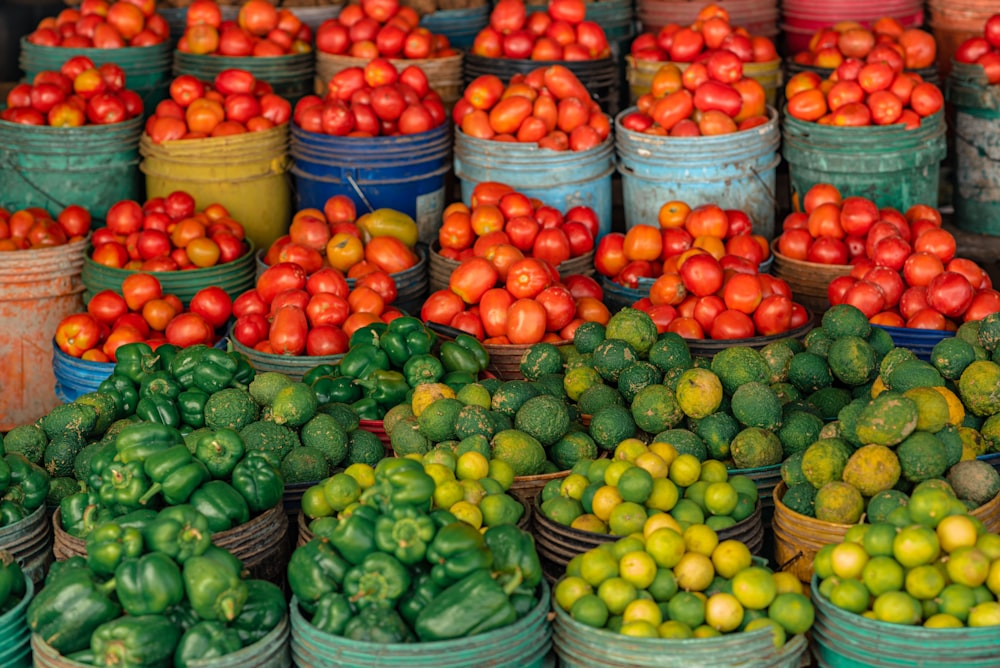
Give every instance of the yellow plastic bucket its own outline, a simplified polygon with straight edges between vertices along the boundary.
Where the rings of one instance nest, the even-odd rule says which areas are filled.
[[[145,133],[140,141],[141,171],[145,174],[147,198],[162,197],[180,189],[193,195],[199,210],[215,202],[225,206],[234,219],[242,223],[248,236],[258,248],[267,248],[276,239],[287,232],[292,212],[292,194],[288,172],[291,163],[288,154],[288,124],[264,131],[222,137],[172,141],[155,145]]]
[[[744,63],[743,68],[744,75],[759,82],[765,90],[767,105],[776,106],[778,91],[783,82],[782,63],[781,58],[770,61],[760,62]],[[653,78],[659,69],[666,62],[656,61],[637,60],[631,55],[627,55],[627,78],[630,89],[631,101],[633,105],[640,96],[649,92]],[[683,71],[689,63],[673,63]]]

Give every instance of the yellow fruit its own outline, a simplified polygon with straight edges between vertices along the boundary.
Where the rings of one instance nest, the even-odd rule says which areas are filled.
[[[658,456],[669,466],[679,454],[675,447],[672,444],[664,442],[653,442],[648,448],[650,452]]]
[[[669,472],[669,465],[658,455],[652,452],[645,452],[636,457],[634,461],[635,465],[645,470],[655,479],[665,479]]]
[[[619,569],[620,577],[631,583],[638,589],[644,590],[650,586],[655,578],[658,567],[652,556],[643,550],[637,550],[624,554],[619,561]]]
[[[736,597],[731,594],[722,592],[714,594],[708,598],[705,608],[705,623],[718,631],[725,633],[735,630],[742,622],[744,614],[743,607]]]
[[[494,459],[489,460],[489,477],[497,481],[505,491],[509,490],[513,483],[515,475],[513,468],[505,461]]]
[[[433,498],[435,506],[439,508],[449,508],[453,505],[464,499],[465,492],[460,482],[456,480],[452,480],[437,485],[435,489]]]
[[[569,576],[561,579],[557,584],[554,590],[554,596],[558,605],[565,610],[571,609],[573,604],[582,596],[593,592],[592,586],[580,577],[576,576]]]
[[[646,539],[654,532],[660,529],[670,529],[680,535],[684,532],[677,520],[666,512],[649,515],[643,527],[643,534]]]
[[[623,501],[618,491],[615,487],[608,485],[603,485],[594,495],[592,502],[592,506],[593,514],[603,521],[608,522],[612,512]]]
[[[342,472],[356,480],[362,489],[367,489],[374,484],[374,468],[368,464],[359,462],[350,465]]]
[[[455,479],[455,474],[447,466],[440,464],[433,463],[424,465],[424,470],[434,481],[436,486]]]
[[[593,533],[608,534],[608,526],[593,514],[585,514],[577,517],[570,523],[570,527],[576,529]]]
[[[653,478],[652,490],[645,502],[645,505],[650,508],[662,511],[666,513],[673,509],[680,497],[680,491],[673,481],[667,478]]]
[[[483,518],[482,513],[478,507],[467,501],[459,501],[447,509],[459,520],[464,522],[477,529],[482,528]]]
[[[686,552],[674,568],[675,575],[680,588],[688,591],[699,592],[704,591],[712,582],[715,573],[711,560],[706,555],[695,552]]]
[[[620,577],[612,577],[604,580],[597,588],[597,595],[607,606],[609,612],[613,615],[622,614],[628,605],[637,598],[638,592],[635,586],[626,580]]]
[[[683,372],[677,381],[676,394],[677,402],[683,413],[689,417],[697,419],[703,418],[715,412],[721,403],[723,395],[723,390],[721,382],[717,376],[708,369],[698,368],[692,368]]]
[[[588,477],[578,474],[569,474],[560,484],[560,494],[579,501],[583,496],[584,491],[590,484]]]
[[[693,455],[685,453],[678,456],[671,464],[669,476],[670,480],[680,487],[689,487],[699,480],[701,471],[701,462]]]
[[[597,587],[607,579],[618,576],[618,561],[609,550],[594,548],[583,554],[580,561],[580,576],[593,587]]]
[[[646,536],[646,550],[653,558],[660,568],[673,568],[679,563],[685,552],[685,544],[683,536],[677,531],[671,529],[663,528],[654,531]]]
[[[769,606],[778,594],[772,573],[762,567],[750,567],[742,570],[732,577],[732,593],[744,608],[762,610]]]
[[[616,447],[613,454],[614,460],[622,460],[632,462],[640,455],[648,451],[647,446],[640,440],[636,438],[629,438],[620,442]]]
[[[662,623],[662,613],[659,607],[655,601],[648,599],[636,599],[628,604],[623,613],[623,623],[626,624],[634,622],[646,622],[656,627]]]
[[[957,426],[961,424],[965,417],[965,409],[961,399],[946,387],[935,387],[931,388],[943,396],[947,402],[949,411],[948,424]]]
[[[685,529],[682,535],[684,539],[686,550],[690,552],[697,552],[709,558],[719,543],[719,538],[715,531],[703,524],[693,524]]]
[[[935,530],[942,550],[949,553],[960,547],[968,547],[975,546],[979,537],[976,525],[968,515],[950,515],[941,519]]]
[[[447,385],[442,383],[425,383],[417,386],[413,391],[413,395],[411,401],[411,408],[415,416],[419,417],[423,411],[435,401],[442,398],[456,398],[455,391]]]
[[[730,579],[743,570],[750,567],[752,563],[752,555],[748,547],[743,543],[734,539],[719,542],[711,554],[712,562],[716,572],[722,577]]]

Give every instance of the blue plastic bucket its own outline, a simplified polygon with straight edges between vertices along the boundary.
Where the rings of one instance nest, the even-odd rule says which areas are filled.
[[[612,313],[633,305],[636,301],[649,296],[653,279],[640,279],[639,284],[635,289],[618,283],[607,277],[602,275],[599,280],[603,293],[603,301]]]
[[[942,330],[932,330],[876,325],[890,334],[895,346],[909,349],[920,359],[929,361],[931,353],[935,345],[943,339],[955,336],[955,332]]]
[[[425,15],[421,18],[420,25],[428,29],[433,33],[446,36],[453,47],[457,49],[468,50],[472,45],[476,36],[480,30],[488,25],[491,8],[490,2],[481,6],[467,9],[439,10]]]
[[[97,391],[100,384],[112,374],[115,364],[111,362],[104,363],[84,360],[65,354],[53,340],[53,354],[52,365],[55,378],[55,389],[56,397],[63,402],[68,403],[74,401],[81,395]]]
[[[508,184],[529,197],[537,198],[562,211],[581,205],[588,206],[599,216],[599,238],[611,231],[612,215],[612,177],[614,170],[614,141],[610,136],[596,148],[578,152],[543,149],[532,143],[502,142],[472,138],[455,128],[455,174],[461,181],[462,200],[468,205],[475,186],[483,181],[495,181]]]
[[[32,652],[30,644],[32,632],[26,621],[26,611],[34,593],[34,584],[31,578],[25,577],[26,592],[20,602],[14,607],[0,616],[0,666],[7,668],[29,668],[32,664]]]
[[[451,133],[449,122],[421,134],[365,138],[332,136],[304,131],[293,122],[290,154],[295,161],[291,171],[296,178],[296,209],[315,208],[322,210],[324,203],[333,195],[345,195],[352,199],[359,210],[390,208],[406,213],[417,222],[420,241],[429,245],[437,236],[445,204],[445,177],[451,169]]]
[[[618,171],[621,175],[626,228],[641,224],[656,224],[659,209],[666,202],[676,200],[698,203],[713,202],[724,208],[745,210],[753,222],[753,231],[769,239],[775,235],[776,185],[776,169],[781,160],[778,150],[781,138],[776,110],[769,108],[769,121],[761,126],[732,134],[704,137],[680,137],[658,136],[627,130],[621,124],[621,119],[635,108],[624,110],[616,119],[615,129]]]

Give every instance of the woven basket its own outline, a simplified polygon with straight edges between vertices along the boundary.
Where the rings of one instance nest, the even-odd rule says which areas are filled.
[[[816,317],[821,316],[830,306],[828,295],[828,286],[836,278],[850,274],[852,265],[829,265],[792,259],[780,254],[777,249],[777,240],[771,243],[774,262],[771,272],[775,277],[785,280],[791,288],[794,300],[800,303]]]

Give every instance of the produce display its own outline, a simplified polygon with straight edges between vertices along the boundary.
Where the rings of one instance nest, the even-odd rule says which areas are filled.
[[[919,28],[904,28],[899,21],[891,17],[884,17],[875,21],[869,29],[856,22],[841,22],[831,27],[818,30],[810,38],[808,50],[794,54],[792,59],[795,63],[825,69],[835,70],[848,59],[859,59],[869,64],[885,61],[895,66],[901,63],[904,70],[915,70],[933,67],[936,61],[937,45],[933,35]]]
[[[24,519],[38,508],[45,504],[49,490],[50,479],[45,470],[16,450],[7,449],[7,453],[0,461],[0,527],[12,525]]]
[[[312,30],[289,9],[279,8],[263,0],[249,0],[240,6],[237,21],[223,21],[219,5],[213,0],[196,0],[187,7],[186,27],[178,42],[177,49],[182,52],[197,55],[215,54],[232,57],[272,57],[292,54],[311,52]]]
[[[91,240],[93,248],[89,256],[96,263],[108,267],[148,272],[171,271],[212,267],[234,261],[249,252],[242,224],[232,218],[224,206],[214,202],[198,212],[193,196],[183,191],[175,191],[166,196],[150,199],[143,204],[130,200],[122,200],[112,205],[106,215],[104,227],[96,230]]]
[[[156,12],[156,5],[152,2],[131,2],[124,0],[109,3],[105,0],[85,0],[76,8],[67,8],[61,11],[57,17],[48,17],[41,20],[35,30],[25,37],[31,44],[50,47],[114,49],[128,47],[145,47],[157,45],[165,41],[169,35],[169,26],[164,18]]]
[[[501,0],[493,6],[488,25],[476,35],[470,52],[474,55],[492,58],[527,59],[542,61],[580,61],[610,58],[610,46],[603,28],[595,22],[585,20],[586,4],[581,0],[549,0],[546,12],[536,11],[530,13],[522,0]]]
[[[982,66],[989,84],[1000,84],[1000,14],[994,14],[985,23],[982,37],[977,36],[967,39],[959,46],[954,55],[955,60],[960,63],[975,63]]]
[[[66,207],[53,218],[52,214],[40,207],[11,211],[0,207],[0,250],[13,251],[56,246],[82,240],[90,233],[92,219],[88,210],[78,205],[71,205]]]
[[[0,550],[0,616],[20,602],[25,593],[25,578],[20,566],[10,553],[5,550]]]
[[[318,631],[368,643],[428,642],[473,636],[514,623],[537,605],[542,573],[532,536],[511,524],[493,525],[483,533],[444,510],[431,510],[434,481],[417,462],[405,459],[384,459],[375,469],[372,482],[341,520],[330,525],[317,525],[318,536],[294,551],[288,566],[288,581],[297,605]],[[343,488],[357,489],[358,483],[345,474]],[[344,493],[338,485],[338,500]]]
[[[37,73],[32,82],[19,84],[12,88],[6,98],[6,108],[0,114],[0,119],[14,123],[55,127],[73,127],[122,123],[143,113],[143,100],[137,93],[126,88],[126,76],[123,68],[108,62],[97,67],[87,56],[73,56],[64,63],[58,71],[48,70]]]
[[[995,534],[984,532],[981,522],[960,509],[952,511],[956,500],[951,486],[944,482],[915,491],[908,506],[902,506],[886,520],[858,526],[843,542],[826,546],[816,555],[815,563],[819,596],[840,610],[888,624],[921,625],[930,629],[995,626],[999,624],[996,575],[997,543]]]
[[[327,93],[324,98],[314,95],[305,96],[297,102],[294,112],[294,122],[305,131],[335,136],[368,137],[406,135],[426,132],[447,122],[447,115],[439,93],[431,88],[426,74],[416,65],[405,66],[400,72],[394,64],[383,58],[374,58],[363,66],[347,67],[334,74],[327,85]]]
[[[620,122],[624,129],[648,134],[684,137],[722,135],[751,129],[769,122],[765,90],[759,82],[752,78],[744,76],[742,63],[736,55],[726,50],[716,50],[704,61],[692,63],[683,70],[674,63],[666,63],[658,69],[652,80],[651,91],[637,99],[637,109],[624,115]]]
[[[441,58],[455,55],[459,52],[452,48],[445,36],[433,34],[427,29],[419,26],[419,14],[412,8],[395,0],[362,0],[358,3],[345,5],[337,18],[324,21],[316,31],[316,49],[322,53],[368,59],[380,58],[415,59]]]
[[[536,69],[526,75],[514,74],[506,87],[501,79],[494,75],[482,75],[471,82],[452,111],[452,119],[465,135],[479,139],[536,143],[541,149],[583,151],[595,148],[610,136],[610,119],[600,108],[574,73],[563,65],[557,64]]]
[[[637,36],[630,47],[631,55],[638,61],[670,61],[680,63],[700,62],[710,58],[713,53],[720,50],[731,52],[743,63],[762,63],[776,60],[778,55],[773,42],[767,37],[751,34],[744,28],[731,25],[729,13],[724,7],[716,4],[709,4],[700,10],[693,25],[685,26],[670,22],[655,33],[649,32]]]
[[[213,545],[205,528],[207,518],[189,506],[175,506],[147,516],[131,516],[100,524],[88,537],[87,558],[77,557],[54,564],[46,578],[44,588],[28,605],[27,618],[30,629],[65,658],[99,665],[172,666],[183,668],[199,661],[222,657],[264,639],[288,616],[282,589],[270,582],[243,577],[243,563],[229,552]]]
[[[471,208],[461,203],[455,203],[446,207],[438,234],[441,255],[453,260],[462,261],[477,256],[492,260],[503,254],[505,264],[526,257],[534,257],[545,261],[555,267],[570,259],[580,257],[592,251],[599,228],[599,220],[592,208],[585,206],[574,207],[564,213],[530,198],[505,184],[494,182],[483,182],[476,185],[471,196]]]
[[[274,94],[270,85],[257,79],[248,70],[228,69],[219,73],[210,85],[191,75],[181,75],[172,80],[169,87],[169,98],[159,103],[154,113],[146,119],[145,133],[154,144],[171,141],[226,136],[251,132],[262,132],[288,122],[292,112],[290,102],[278,95]]]

